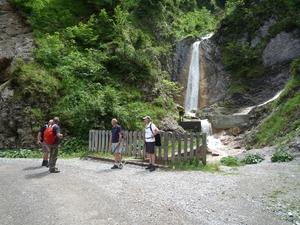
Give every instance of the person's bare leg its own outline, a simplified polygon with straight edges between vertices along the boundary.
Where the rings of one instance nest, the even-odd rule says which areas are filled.
[[[48,158],[49,152],[45,152],[44,151],[43,160],[48,161]]]

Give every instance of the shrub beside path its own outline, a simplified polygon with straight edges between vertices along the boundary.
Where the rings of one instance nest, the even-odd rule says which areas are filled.
[[[0,197],[0,220],[2,225],[15,224],[113,224],[148,224],[185,224],[218,225],[233,224],[269,225],[300,224],[299,215],[300,201],[300,160],[296,159],[287,163],[272,163],[267,159],[258,165],[248,165],[236,168],[221,167],[222,173],[212,173],[197,171],[167,171],[159,169],[151,173],[139,166],[126,164],[122,170],[114,170],[110,169],[112,163],[94,160],[66,159],[58,159],[57,165],[61,172],[57,174],[49,173],[46,167],[40,167],[41,159],[12,159],[0,158],[0,178],[1,182]]]

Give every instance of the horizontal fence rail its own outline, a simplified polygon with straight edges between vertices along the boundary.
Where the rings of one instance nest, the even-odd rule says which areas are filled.
[[[204,165],[206,164],[206,133],[201,134],[199,133],[186,133],[182,134],[173,132],[165,132],[161,131],[160,133],[162,146],[156,146],[156,156],[158,161],[163,161],[167,166],[169,162],[181,161],[185,161],[191,159],[198,158],[196,159],[201,160]],[[144,131],[123,131],[124,137],[121,143],[123,150],[122,155],[131,156],[137,158],[145,159],[146,155],[144,145]],[[98,152],[111,154],[111,149],[109,145],[111,135],[111,131],[105,130],[89,130],[89,149],[90,153]]]

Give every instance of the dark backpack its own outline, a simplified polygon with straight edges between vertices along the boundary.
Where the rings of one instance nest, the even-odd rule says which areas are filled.
[[[161,137],[159,133],[154,136],[155,138],[155,146],[161,146],[162,145],[161,142]],[[150,125],[150,129],[152,133],[153,134],[152,126],[151,128],[152,122]]]
[[[51,126],[48,126],[44,132],[44,140],[47,145],[51,145],[55,143],[56,139],[54,134],[54,130],[53,129],[54,125],[49,125]]]

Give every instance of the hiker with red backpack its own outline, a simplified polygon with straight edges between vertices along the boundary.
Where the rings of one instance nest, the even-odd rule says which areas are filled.
[[[44,140],[49,147],[50,148],[50,152],[49,169],[50,173],[59,173],[60,171],[55,167],[58,156],[58,147],[60,142],[60,138],[64,137],[62,136],[64,135],[60,133],[60,127],[58,126],[59,122],[60,122],[58,117],[55,117],[53,120],[53,125],[49,126],[45,131],[44,134]]]
[[[49,120],[48,124],[43,125],[40,129],[38,133],[37,140],[37,144],[40,144],[42,148],[43,154],[43,159],[42,166],[44,166],[48,167],[49,165],[48,161],[48,157],[50,150],[50,149],[46,143],[44,141],[44,133],[47,128],[53,124],[53,120]]]

